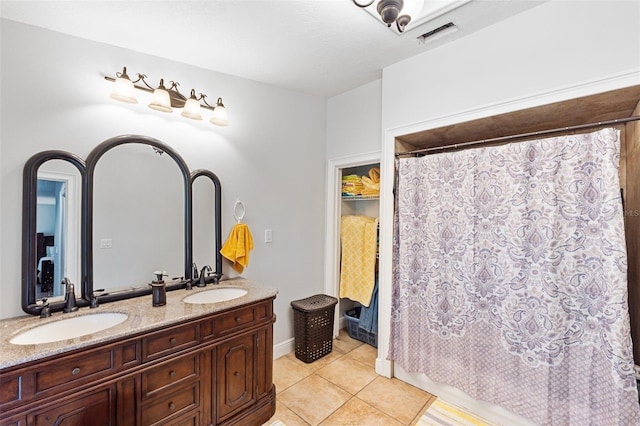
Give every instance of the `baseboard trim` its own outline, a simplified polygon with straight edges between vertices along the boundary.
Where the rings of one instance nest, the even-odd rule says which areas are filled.
[[[284,356],[295,351],[295,341],[294,337],[289,339],[275,345],[273,351],[274,356],[274,360]]]

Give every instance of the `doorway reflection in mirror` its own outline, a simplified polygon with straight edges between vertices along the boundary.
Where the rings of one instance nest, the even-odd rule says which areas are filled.
[[[62,297],[65,290],[61,282],[65,276],[77,277],[78,262],[75,254],[77,250],[77,234],[76,225],[70,225],[74,220],[74,212],[77,206],[74,194],[76,183],[76,175],[54,171],[51,162],[47,162],[48,170],[39,170],[37,186],[36,235],[37,276],[36,299]]]

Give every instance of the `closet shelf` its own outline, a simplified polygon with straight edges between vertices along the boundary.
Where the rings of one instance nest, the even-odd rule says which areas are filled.
[[[342,195],[342,200],[347,201],[370,200],[377,200],[379,199],[379,195]]]

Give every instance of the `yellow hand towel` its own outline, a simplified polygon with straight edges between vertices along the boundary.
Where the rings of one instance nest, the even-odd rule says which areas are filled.
[[[375,281],[375,269],[377,246],[377,219],[359,215],[342,216],[341,223],[342,256],[340,282],[340,297],[346,297],[368,307],[370,303]]]
[[[254,247],[253,238],[248,226],[243,223],[238,223],[233,226],[230,232],[229,236],[227,240],[220,251],[221,255],[230,260],[233,264],[233,269],[239,273],[243,272],[244,268],[248,266],[249,262],[249,253]]]

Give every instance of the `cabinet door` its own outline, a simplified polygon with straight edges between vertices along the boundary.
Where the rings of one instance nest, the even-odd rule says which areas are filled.
[[[255,398],[254,374],[255,358],[254,352],[255,346],[255,334],[251,334],[232,339],[221,344],[217,350],[218,400],[216,413],[219,422],[254,402]]]
[[[73,399],[67,399],[57,404],[52,405],[47,408],[35,411],[27,417],[28,425],[38,426],[42,425],[71,426],[106,426],[115,424],[115,398],[113,386],[91,391],[74,396]]]

